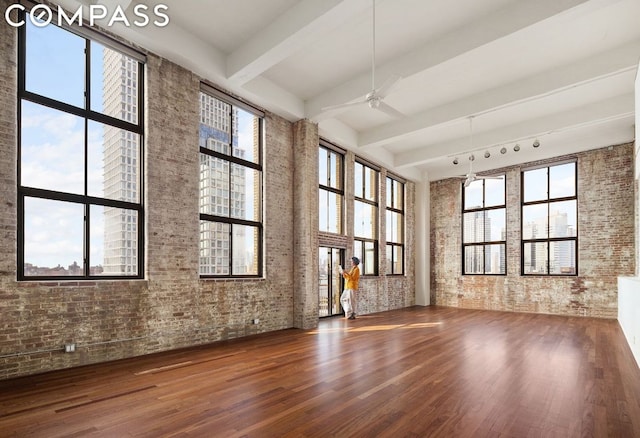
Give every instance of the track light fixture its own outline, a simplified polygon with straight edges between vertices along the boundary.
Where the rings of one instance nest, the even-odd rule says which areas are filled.
[[[538,139],[536,138],[533,143],[533,147],[536,148],[538,148],[540,145],[540,143]]]
[[[459,163],[457,156],[453,161],[453,164],[456,165]]]
[[[501,154],[505,154],[507,151],[508,150],[504,147],[502,147],[500,151]]]
[[[491,155],[489,151],[487,151],[484,153],[484,157],[486,158],[489,158]]]
[[[514,151],[518,152],[520,149],[520,145],[518,144],[516,144],[513,149]]]

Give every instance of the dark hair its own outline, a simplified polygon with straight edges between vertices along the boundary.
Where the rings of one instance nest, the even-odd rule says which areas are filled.
[[[352,260],[354,264],[358,265],[360,262],[359,258],[354,256],[353,258],[352,256]]]

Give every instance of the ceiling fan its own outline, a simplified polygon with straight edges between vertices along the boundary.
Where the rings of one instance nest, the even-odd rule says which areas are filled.
[[[466,175],[457,177],[465,180],[464,185],[465,188],[469,186],[473,182],[477,180],[488,179],[502,179],[502,177],[484,176],[479,176],[475,173],[473,171],[472,165],[475,158],[473,153],[469,155],[469,160],[470,164],[469,171]],[[470,135],[470,145],[469,150],[473,151],[473,127],[472,123],[473,119],[473,115],[469,117]]]
[[[335,111],[363,105],[368,105],[370,108],[379,110],[394,118],[400,118],[405,115],[388,104],[383,100],[391,91],[401,78],[401,76],[393,75],[386,80],[380,87],[376,89],[375,84],[375,21],[375,0],[372,0],[372,61],[371,84],[371,91],[358,101],[329,106],[322,108],[323,112]]]

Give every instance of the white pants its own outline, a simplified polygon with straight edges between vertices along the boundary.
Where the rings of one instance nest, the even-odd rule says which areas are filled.
[[[346,316],[349,316],[356,313],[356,292],[351,289],[345,289],[341,295],[340,301],[343,308]]]

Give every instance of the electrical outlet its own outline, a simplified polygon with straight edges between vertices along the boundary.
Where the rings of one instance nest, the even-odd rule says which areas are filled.
[[[76,344],[74,343],[68,343],[64,345],[65,351],[65,353],[71,353],[75,352],[76,348]]]

